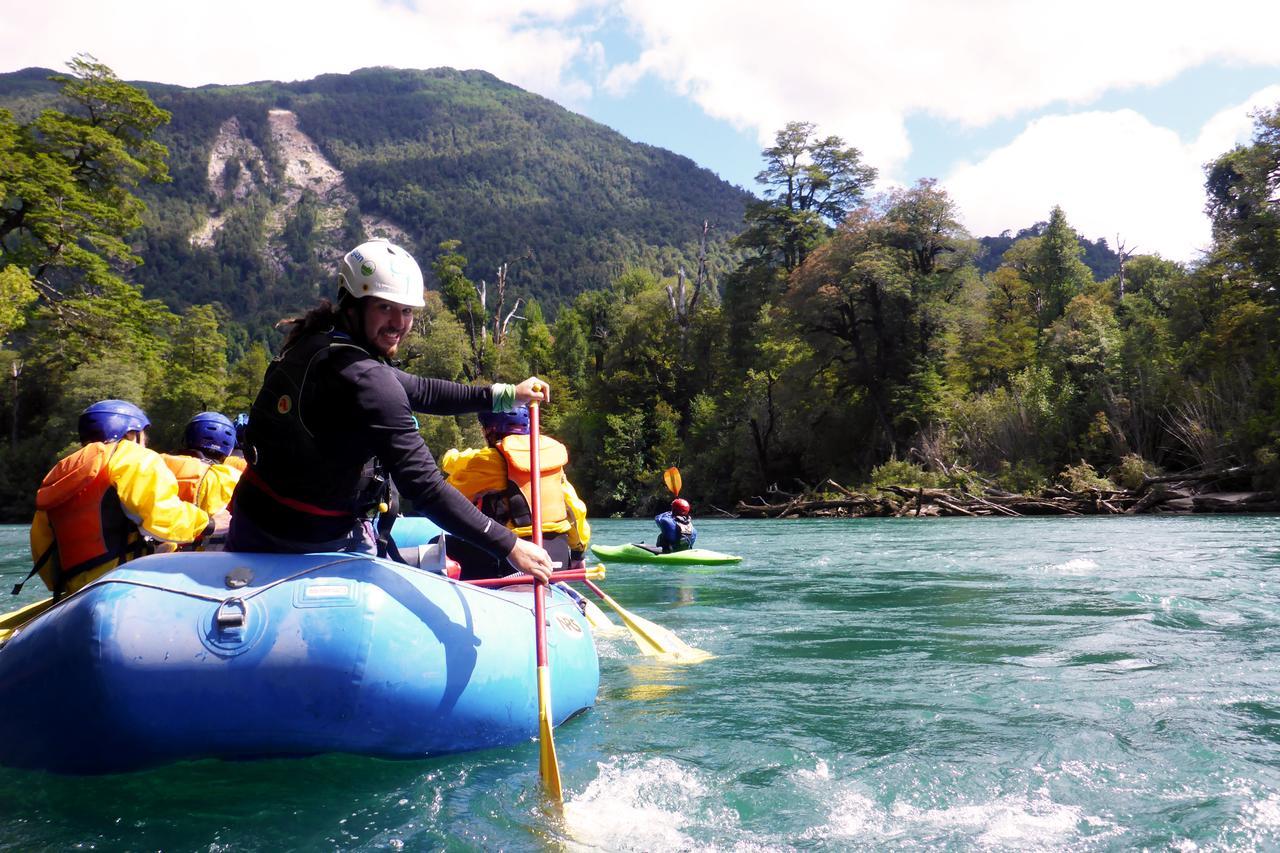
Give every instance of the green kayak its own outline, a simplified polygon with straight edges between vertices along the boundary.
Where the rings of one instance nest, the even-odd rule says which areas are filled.
[[[610,560],[625,562],[669,564],[726,564],[740,562],[742,557],[704,549],[692,549],[664,554],[656,554],[643,547],[631,544],[613,546],[591,544],[591,551],[602,560]]]

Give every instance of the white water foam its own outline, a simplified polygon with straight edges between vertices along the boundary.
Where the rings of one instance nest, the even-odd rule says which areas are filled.
[[[1062,563],[1050,565],[1049,570],[1060,574],[1073,575],[1083,575],[1088,574],[1100,567],[1097,562],[1087,558],[1074,558]]]
[[[584,792],[565,804],[564,813],[566,831],[576,849],[623,851],[688,850],[705,848],[685,832],[690,825],[705,827],[710,823],[719,827],[714,833],[721,836],[737,831],[736,813],[722,807],[708,814],[703,804],[715,789],[714,783],[684,765],[666,758],[647,758],[637,763],[617,759],[598,765],[599,773]]]
[[[825,826],[812,828],[805,833],[805,840],[835,843],[880,844],[892,842],[925,847],[955,843],[970,843],[987,849],[1040,850],[1058,849],[1081,839],[1081,829],[1087,825],[1089,839],[1096,840],[1107,836],[1107,821],[1086,814],[1077,806],[1056,803],[1043,796],[1001,796],[984,803],[962,804],[941,808],[928,808],[901,801],[885,806],[875,801],[864,789],[837,791]]]

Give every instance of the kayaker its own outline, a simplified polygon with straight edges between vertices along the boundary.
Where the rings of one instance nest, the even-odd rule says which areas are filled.
[[[530,503],[530,418],[527,406],[522,405],[510,412],[483,412],[478,415],[487,444],[486,448],[447,451],[440,462],[449,482],[487,515],[513,530],[522,539],[532,538]],[[541,484],[543,545],[553,560],[563,567],[580,568],[591,537],[586,507],[564,474],[569,452],[562,443],[543,433],[539,445]],[[509,575],[512,567],[467,543],[451,539],[447,542],[448,555],[461,565],[463,580]]]
[[[162,459],[178,480],[180,497],[199,506],[212,516],[226,510],[241,474],[241,470],[226,463],[235,445],[235,430],[231,421],[222,413],[207,411],[196,414],[188,423],[184,431],[184,449],[173,454],[162,454]]]
[[[349,551],[375,553],[379,548],[371,519],[389,506],[390,477],[402,497],[446,531],[508,561],[520,571],[543,578],[552,570],[547,552],[481,513],[460,493],[446,483],[418,430],[414,412],[447,415],[481,411],[507,411],[524,402],[549,400],[548,384],[532,377],[516,385],[476,386],[410,375],[391,363],[414,324],[414,309],[424,307],[423,278],[419,266],[405,250],[384,240],[371,240],[346,253],[339,265],[337,306],[326,299],[301,318],[281,324],[291,327],[281,353],[269,364],[262,387],[250,411],[245,454],[249,464],[234,494],[228,550],[279,552]]]
[[[691,520],[691,506],[684,498],[677,498],[672,501],[669,510],[654,517],[659,529],[657,544],[663,554],[691,549],[696,539],[697,534]]]
[[[82,448],[60,460],[45,477],[39,489],[29,538],[34,569],[56,597],[75,591],[119,564],[156,551],[158,545],[174,546],[195,543],[214,533],[214,523],[208,512],[180,498],[178,482],[159,454],[147,447],[148,416],[138,407],[124,400],[108,399],[90,405],[81,414],[77,425]]]

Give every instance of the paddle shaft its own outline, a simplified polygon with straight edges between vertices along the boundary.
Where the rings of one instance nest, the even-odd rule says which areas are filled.
[[[535,583],[535,579],[531,576],[522,574],[498,578],[479,579],[467,581],[470,585],[488,588],[498,588],[515,585],[524,585]],[[582,581],[599,578],[603,576],[593,567],[592,569],[574,570],[568,570],[551,573],[549,583],[573,581]]]
[[[534,607],[539,717],[540,775],[549,798],[560,804],[563,800],[562,788],[553,735],[554,722],[551,698],[550,671],[548,661],[545,616],[545,582],[534,581]],[[530,457],[531,481],[530,486],[532,541],[541,548],[543,542],[542,525],[540,448],[540,415],[538,402],[529,402],[530,427]]]
[[[531,476],[530,491],[532,542],[539,547],[543,546],[541,494],[540,441],[540,408],[537,402],[532,402],[528,405],[530,422],[530,462]],[[544,599],[545,583],[535,583],[535,616],[537,623],[537,666],[541,668],[547,666],[547,654],[545,630],[543,629],[545,604]]]

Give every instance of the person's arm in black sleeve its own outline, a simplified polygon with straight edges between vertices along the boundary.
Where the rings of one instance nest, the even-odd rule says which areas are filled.
[[[485,411],[492,411],[493,395],[491,386],[476,386],[440,379],[417,376],[392,367],[396,379],[404,390],[409,406],[413,411],[426,414],[453,415]]]
[[[414,502],[416,506],[448,533],[459,536],[500,558],[507,556],[514,544],[515,536],[510,530],[481,513],[458,491],[447,484],[419,433],[396,370],[370,361],[363,361],[342,370],[355,392],[356,402],[372,451],[382,462],[403,498]]]

